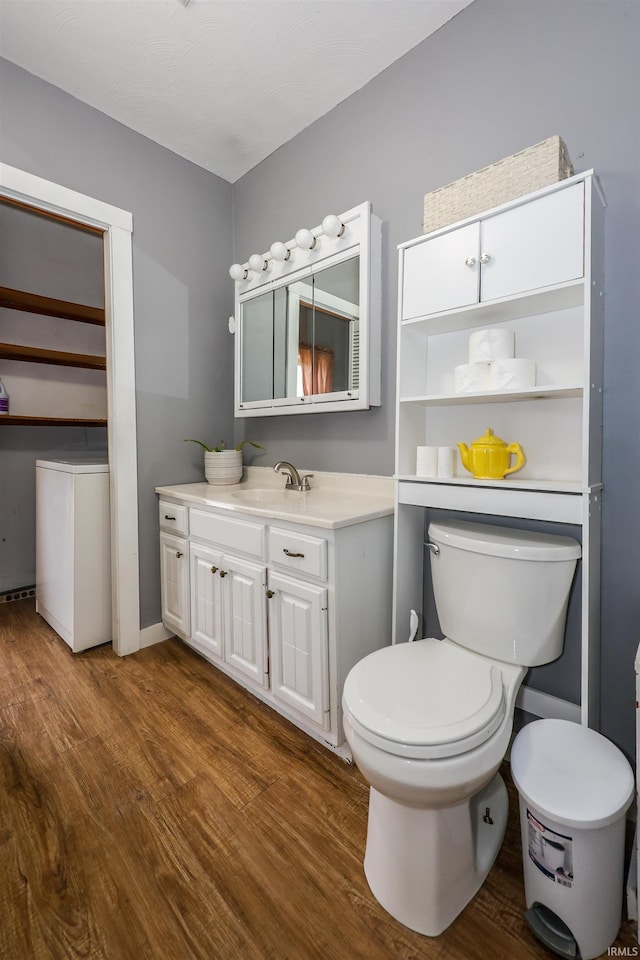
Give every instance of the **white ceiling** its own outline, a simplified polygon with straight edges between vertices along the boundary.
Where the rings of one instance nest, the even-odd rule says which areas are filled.
[[[0,55],[176,153],[232,182],[358,89],[468,5],[472,0],[186,0],[111,0],[0,0]]]

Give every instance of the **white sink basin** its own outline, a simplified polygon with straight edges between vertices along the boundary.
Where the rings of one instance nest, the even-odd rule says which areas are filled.
[[[258,506],[276,505],[290,507],[295,509],[300,507],[304,501],[304,493],[297,491],[291,491],[282,489],[264,488],[255,488],[232,493],[233,498],[241,502]]]

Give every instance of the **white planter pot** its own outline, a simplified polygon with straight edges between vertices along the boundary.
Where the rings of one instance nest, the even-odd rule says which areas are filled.
[[[232,450],[225,450],[218,452],[204,452],[204,468],[207,482],[212,485],[226,485],[239,483],[242,478],[243,470],[243,464],[242,451]]]

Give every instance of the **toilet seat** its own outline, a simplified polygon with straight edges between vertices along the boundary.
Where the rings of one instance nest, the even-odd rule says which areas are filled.
[[[501,670],[498,665],[449,641],[430,638],[383,648],[367,656],[353,667],[345,681],[343,703],[346,718],[356,732],[371,744],[389,753],[412,759],[438,759],[457,756],[475,748],[489,739],[501,724],[506,711]]]

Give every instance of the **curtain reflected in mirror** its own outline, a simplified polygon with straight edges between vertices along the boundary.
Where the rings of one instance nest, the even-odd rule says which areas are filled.
[[[301,375],[302,395],[307,396],[328,393],[333,391],[334,352],[331,347],[315,346],[301,342],[299,348],[299,362]]]
[[[357,389],[359,364],[355,360],[358,343],[359,309],[359,263],[356,257],[315,273],[309,282],[299,282],[289,287],[291,323],[298,328],[298,373],[296,386],[299,396],[315,396]]]

